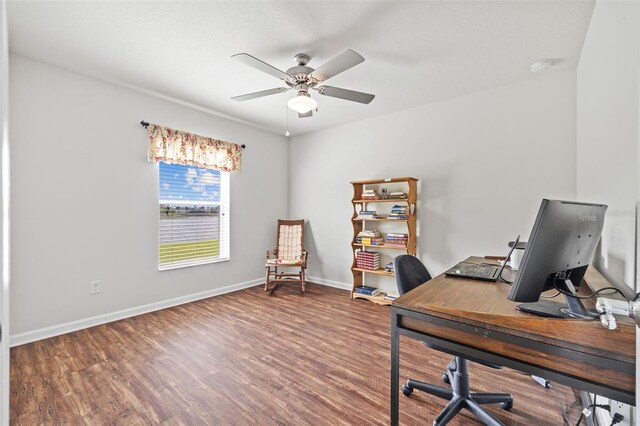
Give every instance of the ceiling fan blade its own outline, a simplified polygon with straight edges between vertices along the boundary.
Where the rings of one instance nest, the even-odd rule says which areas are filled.
[[[274,88],[270,89],[251,93],[232,97],[233,100],[238,101],[244,101],[257,98],[276,94],[285,92],[290,88]]]
[[[327,96],[361,103],[365,104],[369,104],[375,97],[375,95],[356,91],[329,86],[322,86],[317,89],[320,94]]]
[[[238,54],[232,55],[232,58],[237,60],[249,66],[257,69],[268,74],[285,81],[292,79],[288,74],[246,53],[240,53]]]
[[[334,76],[366,60],[359,54],[351,49],[347,49],[321,66],[310,74],[311,77],[320,82],[325,81]]]
[[[312,117],[313,115],[313,110],[311,110],[306,113],[298,113],[298,117],[301,118]]]

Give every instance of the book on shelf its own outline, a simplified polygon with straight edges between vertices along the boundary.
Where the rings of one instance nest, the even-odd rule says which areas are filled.
[[[367,189],[362,192],[361,199],[366,200],[375,200],[379,199],[379,195],[378,195],[376,190],[374,189]]]
[[[376,245],[380,245],[384,244],[384,239],[378,230],[362,230],[357,234],[355,241],[358,244],[375,246]]]
[[[384,217],[380,215],[374,210],[363,210],[358,213],[357,218],[358,219],[377,219],[382,218]]]
[[[358,268],[363,269],[371,270],[375,270],[379,268],[379,253],[371,251],[357,250],[356,253],[356,264]]]
[[[388,198],[391,199],[405,199],[407,198],[407,194],[403,192],[399,191],[395,191],[397,192],[391,192],[388,194]]]
[[[398,247],[406,247],[408,240],[408,234],[394,233],[386,233],[384,244],[386,245]]]
[[[380,269],[378,264],[369,265],[363,264],[358,264],[357,266],[359,269],[373,271]]]
[[[383,298],[385,300],[391,301],[395,300],[398,296],[399,295],[389,294],[385,294]]]
[[[368,229],[362,229],[358,234],[358,235],[367,236],[373,236],[371,237],[379,236],[381,235],[379,231],[378,230]]]
[[[395,204],[392,208],[390,213],[388,217],[390,219],[406,219],[408,218],[407,211],[407,206],[405,205],[399,205]]]
[[[364,295],[371,296],[375,296],[379,294],[381,294],[380,290],[374,287],[366,286],[360,286],[354,288],[354,293],[362,294]]]
[[[394,272],[394,267],[393,262],[390,262],[385,265],[385,271],[388,272]]]
[[[378,264],[379,262],[379,257],[373,257],[375,258],[364,256],[357,256],[357,259],[359,263],[364,264],[371,264],[369,265]]]
[[[384,240],[381,238],[377,239],[365,238],[356,238],[356,244],[360,244],[366,246],[379,246],[384,245]]]
[[[357,263],[357,267],[360,269],[370,270],[374,271],[378,269],[379,269],[379,263],[375,262],[376,263],[368,263],[360,261],[358,262]]]

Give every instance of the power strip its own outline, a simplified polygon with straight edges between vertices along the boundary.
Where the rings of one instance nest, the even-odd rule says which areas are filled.
[[[602,397],[597,397],[597,404],[609,404],[611,407],[611,412],[600,408],[595,410],[595,417],[597,420],[597,424],[605,426],[609,426],[612,422],[613,416],[617,413],[623,416],[623,420],[619,423],[617,423],[617,426],[633,426],[632,418],[635,418],[635,411],[632,406]],[[593,403],[594,395],[592,394],[587,394],[587,400],[589,404]]]
[[[619,300],[608,298],[598,297],[597,301],[597,305],[606,306],[610,309],[612,314],[616,315],[620,315],[629,316],[629,302],[624,300]]]

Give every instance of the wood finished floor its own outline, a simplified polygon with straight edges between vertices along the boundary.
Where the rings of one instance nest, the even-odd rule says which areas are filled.
[[[346,291],[310,284],[304,297],[294,287],[283,287],[270,298],[258,287],[212,298],[16,347],[11,350],[11,425],[54,424],[195,425],[388,425],[390,336],[389,309],[363,300],[350,300]],[[511,370],[494,370],[470,363],[472,389],[482,391],[508,391],[514,394],[514,408],[509,413],[494,405],[489,410],[506,425],[562,425],[562,415],[552,390],[540,387],[524,374]],[[450,357],[427,348],[411,339],[401,337],[401,376],[441,384],[440,376]],[[400,395],[402,425],[430,425],[446,401],[416,391],[410,399]],[[479,425],[468,413],[455,418],[451,425]],[[574,400],[572,389],[557,385],[561,400],[566,404]],[[579,414],[578,408],[570,412],[574,424]]]

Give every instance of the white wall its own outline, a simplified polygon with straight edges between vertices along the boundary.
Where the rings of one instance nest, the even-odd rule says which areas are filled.
[[[526,241],[542,197],[566,199],[575,199],[575,73],[571,71],[551,72],[539,78],[496,88],[315,133],[292,138],[290,152],[290,212],[292,217],[303,217],[309,221],[308,247],[310,251],[309,276],[350,285],[351,277],[351,180],[399,176],[419,177],[421,190],[418,209],[419,227],[418,254],[432,274],[437,274],[470,255],[505,254],[506,243],[520,233]]]
[[[9,366],[10,360],[9,341],[8,337],[10,332],[9,315],[9,246],[8,242],[9,210],[8,202],[9,192],[9,164],[8,151],[9,147],[8,112],[9,105],[8,84],[8,63],[9,59],[6,0],[1,0],[0,5],[0,162],[1,166],[0,185],[0,227],[0,321],[2,329],[2,338],[0,344],[0,424],[9,424],[9,377],[10,371]]]
[[[638,126],[640,39],[640,2],[604,2],[598,1],[595,7],[581,56],[577,73],[577,193],[580,200],[601,202],[609,205],[601,246],[601,253],[596,254],[598,267],[610,281],[633,288],[635,279],[635,211],[639,188],[638,179]]]
[[[639,254],[636,247],[637,221],[635,213],[640,197],[640,180],[639,155],[640,134],[638,124],[640,117],[640,2],[608,2],[598,1],[595,6],[577,70],[577,191],[579,199],[596,200],[609,204],[600,252],[596,256],[597,266],[610,281],[638,289],[636,266]],[[636,365],[636,387],[640,386],[640,363]],[[640,335],[636,335],[637,358],[640,353]],[[640,403],[640,394],[636,395],[636,407]],[[637,417],[635,408],[631,417]]]
[[[20,337],[41,329],[180,297],[261,279],[264,272],[264,252],[274,245],[276,219],[287,215],[287,168],[288,142],[286,138],[154,97],[12,55],[10,74],[11,103],[12,259],[11,313],[12,333]],[[231,175],[231,261],[163,272],[157,270],[158,185],[157,165],[146,161],[147,133],[138,122],[144,120],[248,146],[243,155],[242,173]],[[98,279],[102,281],[102,294],[89,296],[89,282]]]

